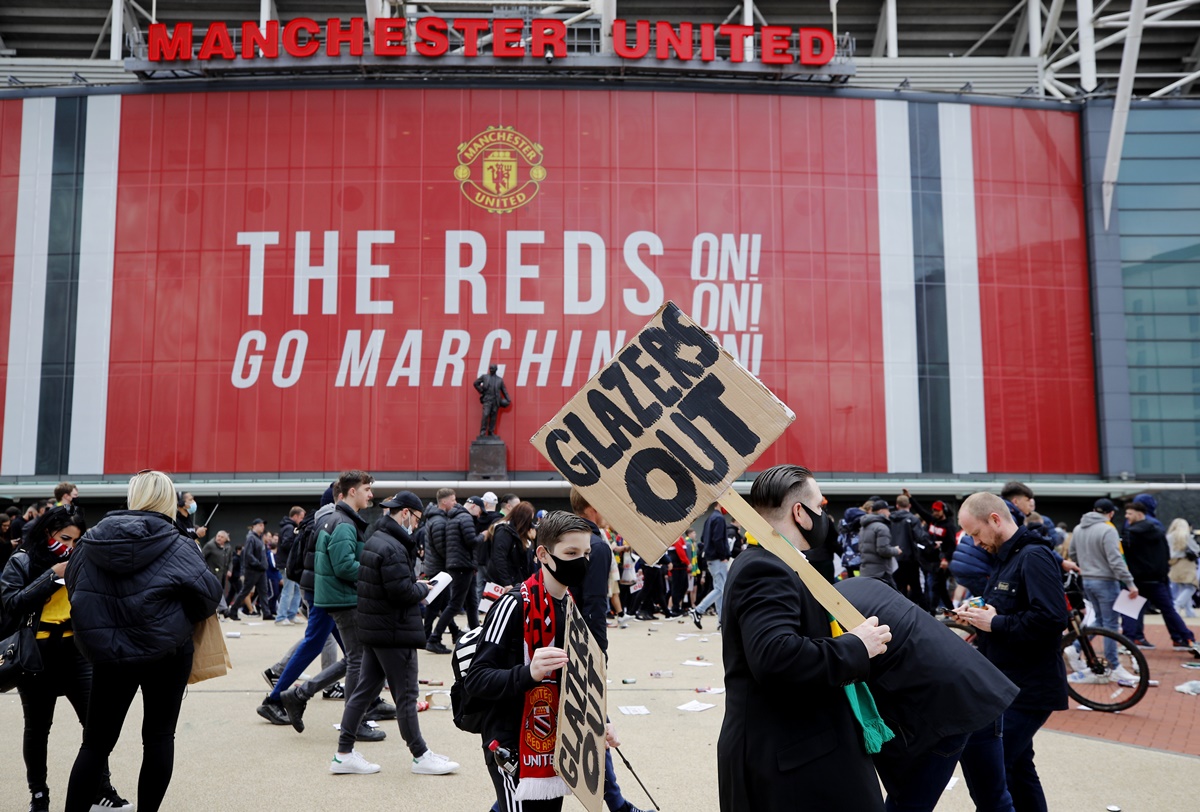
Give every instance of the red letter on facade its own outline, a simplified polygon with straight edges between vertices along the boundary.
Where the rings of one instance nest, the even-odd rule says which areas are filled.
[[[453,28],[461,32],[464,39],[463,54],[468,57],[478,57],[478,35],[488,28],[488,20],[472,18],[458,18],[453,24]]]
[[[328,18],[326,28],[326,54],[335,57],[340,56],[342,43],[350,44],[350,56],[362,56],[364,52],[364,44],[365,32],[364,19],[351,17],[349,30],[342,29],[340,18]]]
[[[834,38],[828,30],[812,28],[800,28],[799,32],[800,52],[799,62],[805,65],[822,66],[831,62],[834,57],[836,48]],[[815,53],[814,44],[820,42],[820,53]]]
[[[406,18],[394,18],[376,17],[375,24],[373,42],[374,53],[378,56],[406,56],[406,47],[404,43],[404,35],[406,23]]]
[[[233,47],[232,41],[225,23],[217,21],[210,24],[201,47],[197,56],[199,60],[207,60],[216,55],[228,60],[236,59],[236,53]]]
[[[650,23],[645,20],[636,21],[636,43],[631,49],[627,44],[627,22],[621,18],[613,21],[613,37],[614,49],[618,56],[628,59],[640,59],[648,54],[650,42],[649,43]]]
[[[713,24],[706,23],[701,25],[701,60],[707,62],[714,61],[716,57],[715,50],[715,42],[716,30]]]
[[[316,38],[320,31],[319,25],[313,20],[309,18],[297,18],[287,23],[284,28],[283,37],[283,46],[286,53],[294,57],[310,57],[320,50],[320,43]],[[309,40],[303,46],[299,46],[298,35],[302,30],[307,32],[310,36]]]
[[[522,57],[525,53],[524,49],[520,44],[524,26],[523,20],[515,19],[494,19],[493,24],[493,45],[492,49],[494,57]]]
[[[690,61],[693,57],[693,28],[691,23],[685,22],[680,23],[678,33],[670,22],[658,21],[656,25],[656,58],[660,60],[666,60],[670,58],[670,52],[673,51],[676,57],[684,61]]]
[[[726,24],[722,24],[719,30],[721,35],[730,37],[730,62],[744,62],[744,46],[745,38],[754,34],[753,26]]]
[[[418,19],[415,28],[417,39],[414,47],[418,54],[429,57],[436,57],[444,55],[449,49],[448,26],[445,20],[439,17],[423,17]]]
[[[241,58],[246,59],[254,59],[260,50],[264,58],[277,58],[279,53],[279,21],[270,19],[266,24],[266,32],[261,31],[256,23],[249,21],[243,23],[242,30],[242,41]]]
[[[553,54],[556,58],[565,58],[567,54],[567,47],[565,42],[566,28],[564,21],[554,19],[538,19],[531,22],[531,54],[535,57],[544,57],[547,45],[552,46]]]
[[[176,25],[174,31],[168,36],[166,23],[154,23],[149,26],[148,39],[148,57],[150,61],[187,61],[192,58],[193,40],[193,23],[180,23]]]
[[[761,30],[762,41],[761,48],[761,61],[765,64],[790,64],[795,60],[790,52],[792,29],[784,26],[763,26]]]

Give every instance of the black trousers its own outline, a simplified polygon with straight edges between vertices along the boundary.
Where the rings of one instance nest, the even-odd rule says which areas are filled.
[[[259,612],[263,614],[270,614],[270,603],[271,589],[265,570],[246,569],[242,587],[235,599],[230,605],[231,611],[238,612],[242,610],[244,599],[249,596],[250,592],[256,589],[255,599]]]
[[[423,619],[426,638],[429,639],[433,637],[432,633],[434,625],[439,619],[449,602],[451,592],[450,588],[445,588],[432,603],[426,606]],[[453,635],[459,634],[460,630],[452,616],[449,627]],[[425,577],[432,577],[438,573],[434,573]]]
[[[914,558],[906,561],[901,561],[894,575],[895,582],[900,592],[923,609],[928,608],[921,582],[921,574],[918,562]]]
[[[514,797],[519,780],[510,776],[499,767],[492,753],[484,746],[483,751],[488,773],[492,780],[496,794],[496,808],[501,812],[559,812],[563,806],[564,798],[559,798],[550,800],[518,802]]]
[[[468,628],[473,629],[479,625],[478,614],[478,601],[475,596],[474,583],[474,570],[451,570],[452,581],[448,589],[450,596],[449,602],[441,614],[433,631],[433,639],[440,639],[448,626],[452,623],[457,612],[465,608],[467,615]]]
[[[687,596],[688,575],[686,567],[678,566],[672,570],[669,577],[671,590],[672,610],[675,614],[680,614],[684,600]]]
[[[117,743],[129,708],[139,688],[142,692],[143,710],[142,736],[143,758],[138,784],[137,805],[138,812],[158,812],[171,780],[174,757],[174,736],[183,697],[192,666],[193,648],[189,639],[178,651],[150,662],[117,665],[105,664],[93,666],[92,694],[82,744],[70,776],[65,807],[66,812],[88,812],[101,782],[108,758]]]
[[[92,688],[92,666],[79,651],[71,637],[55,637],[37,642],[43,663],[43,670],[40,674],[23,676],[18,686],[24,718],[23,751],[28,786],[31,794],[48,790],[47,781],[48,740],[58,697],[65,697],[72,706],[82,728],[86,723],[89,701]],[[110,777],[106,758],[101,772],[102,782],[106,785]]]

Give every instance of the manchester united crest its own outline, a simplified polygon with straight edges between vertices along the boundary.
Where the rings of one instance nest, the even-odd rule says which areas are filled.
[[[530,693],[529,700],[532,712],[527,720],[523,734],[525,742],[530,751],[536,754],[542,754],[552,752],[554,748],[557,722],[557,713],[553,706],[553,693],[545,686],[538,686]]]
[[[543,147],[509,127],[488,127],[486,130],[458,147],[459,164],[454,171],[454,178],[460,182],[463,195],[474,204],[493,213],[508,213],[528,203],[536,196],[540,184],[546,177],[546,170],[542,165]]]

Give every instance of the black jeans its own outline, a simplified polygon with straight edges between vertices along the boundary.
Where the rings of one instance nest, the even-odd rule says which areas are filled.
[[[426,606],[423,620],[426,639],[432,639],[434,624],[438,621],[449,602],[451,593],[449,588],[445,588],[432,603]],[[452,616],[449,627],[452,635],[457,636],[460,631]]]
[[[1016,812],[1047,812],[1047,802],[1034,763],[1033,737],[1050,717],[1050,711],[1029,711],[1017,710],[1010,707],[1004,714],[1004,759],[1008,787]]]
[[[24,717],[23,752],[28,784],[31,794],[47,790],[47,776],[48,740],[58,697],[65,697],[73,708],[82,728],[86,722],[92,685],[92,666],[79,651],[71,637],[55,637],[37,642],[43,663],[43,670],[40,674],[23,676],[18,686]],[[106,758],[101,773],[104,784],[108,782],[109,773]]]
[[[418,658],[416,649],[400,648],[377,648],[364,645],[362,664],[357,684],[353,694],[347,697],[342,719],[338,747],[339,753],[350,753],[357,739],[357,732],[370,705],[380,694],[386,680],[397,710],[397,720],[400,732],[415,759],[423,756],[428,748],[420,732],[416,704],[419,695]]]
[[[137,809],[141,812],[158,812],[171,780],[174,757],[174,737],[182,700],[192,666],[193,646],[189,639],[179,650],[158,660],[129,664],[103,664],[94,666],[91,699],[81,747],[70,776],[65,805],[66,812],[88,812],[101,782],[108,758],[118,741],[128,710],[139,688],[142,692],[143,710],[142,736],[143,756],[137,792]]]
[[[446,629],[452,623],[457,612],[465,607],[467,614],[468,628],[473,629],[479,625],[478,616],[478,603],[474,597],[474,570],[451,570],[452,581],[448,589],[450,596],[449,602],[441,614],[433,631],[432,639],[440,640]]]
[[[928,608],[921,582],[921,573],[919,565],[915,559],[910,559],[906,561],[901,561],[898,568],[894,574],[894,579],[899,591],[923,609]]]
[[[236,613],[244,610],[243,600],[256,588],[255,601],[261,614],[270,614],[270,598],[271,594],[269,582],[265,571],[247,569],[245,573],[242,587],[230,606],[232,612]]]

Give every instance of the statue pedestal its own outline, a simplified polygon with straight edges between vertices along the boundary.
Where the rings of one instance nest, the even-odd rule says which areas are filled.
[[[484,435],[478,437],[471,443],[469,455],[470,468],[467,476],[467,480],[504,480],[508,478],[506,455],[506,446],[503,440],[495,435],[490,436]]]

